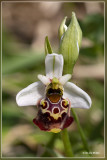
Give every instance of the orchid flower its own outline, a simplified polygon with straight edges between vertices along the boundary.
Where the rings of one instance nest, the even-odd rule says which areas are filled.
[[[91,99],[88,94],[74,84],[75,83],[67,82],[71,79],[71,74],[67,74],[62,76],[63,70],[63,56],[60,54],[53,53],[51,54],[47,54],[45,61],[46,76],[42,75],[38,75],[38,78],[40,81],[32,83],[27,87],[22,90],[17,94],[16,99],[18,106],[28,106],[32,105],[37,106],[38,110],[37,116],[33,120],[33,121],[41,130],[58,133],[59,132],[65,128],[66,128],[73,122],[73,118],[70,114],[70,108],[80,108],[89,109],[91,106]]]

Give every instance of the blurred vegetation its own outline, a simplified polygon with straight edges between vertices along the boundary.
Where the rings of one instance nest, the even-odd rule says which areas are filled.
[[[3,28],[2,43],[3,44],[2,49],[2,89],[3,93],[2,114],[2,148],[4,157],[64,157],[64,147],[59,133],[55,134],[41,131],[33,124],[32,120],[36,115],[36,106],[24,107],[21,108],[17,106],[15,99],[16,95],[19,91],[35,81],[38,81],[37,76],[39,74],[45,74],[44,66],[44,62],[45,56],[43,47],[41,52],[34,50],[29,45],[23,46],[19,40],[15,37],[16,36],[7,30],[4,24]],[[79,87],[86,91],[92,98],[92,106],[90,110],[75,109],[79,117],[79,119],[88,141],[90,149],[90,152],[99,152],[99,154],[94,153],[90,156],[99,157],[104,156],[104,118],[104,77],[101,77],[101,79],[96,79],[92,77],[88,78],[78,79],[74,76],[72,82],[76,83]],[[99,13],[94,14],[86,14],[84,18],[79,20],[80,25],[83,32],[83,37],[91,43],[91,45],[82,45],[80,52],[79,59],[77,65],[85,65],[85,66],[94,64],[103,63],[104,61],[104,19],[103,14]],[[75,121],[68,129],[70,138],[70,139],[75,157],[88,157],[88,154],[82,154],[85,152]],[[76,7],[78,8],[80,6],[73,3],[74,10],[76,13]],[[65,7],[70,8],[69,5]],[[58,28],[55,29],[58,30]],[[54,49],[57,50],[57,48]]]

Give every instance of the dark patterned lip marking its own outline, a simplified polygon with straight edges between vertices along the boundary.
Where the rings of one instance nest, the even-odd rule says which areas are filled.
[[[60,116],[56,121],[53,117],[51,117],[50,113],[46,112],[47,113],[42,113],[40,109],[36,117],[36,118],[33,119],[34,124],[38,126],[41,130],[46,131],[51,131],[51,130],[56,128],[60,130],[64,130],[63,129],[68,127],[71,123],[72,125],[73,119],[74,118],[70,116],[70,117],[66,114],[68,113],[63,113],[61,118]]]
[[[47,102],[44,102],[45,105],[41,105],[43,109],[46,109],[47,107]]]
[[[38,112],[36,116],[37,117],[33,119],[34,124],[38,126],[41,130],[46,131],[57,133],[64,129],[65,128],[69,127],[72,123],[73,121],[73,117],[68,114],[69,106],[69,100],[65,99],[61,97],[59,101],[56,103],[51,102],[49,98],[50,97],[44,97],[46,98],[42,99],[38,105]]]
[[[67,100],[62,100],[61,103],[62,103],[62,107],[67,108],[69,105]]]
[[[41,100],[40,108],[41,107],[44,109],[48,108],[49,106],[48,102],[45,100]]]
[[[46,94],[49,99],[52,103],[57,103],[60,99],[62,96],[62,90],[60,88],[56,89],[49,88],[47,91],[47,94]]]
[[[54,115],[55,114],[59,113],[59,109],[55,107],[53,110]]]

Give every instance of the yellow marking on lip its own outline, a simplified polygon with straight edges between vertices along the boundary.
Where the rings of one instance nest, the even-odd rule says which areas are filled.
[[[61,118],[61,114],[59,113],[55,114],[51,113],[50,116],[52,116],[56,121],[60,116]]]
[[[68,104],[68,102],[65,98],[64,103],[64,105],[67,106]]]
[[[68,109],[67,107],[66,109],[59,113],[57,113],[55,114],[50,111],[46,109],[41,109],[42,111],[42,113],[46,113],[46,112],[50,113],[50,116],[54,118],[56,120],[60,117],[61,117],[63,113],[67,113]]]
[[[42,112],[43,113],[47,113],[45,112],[51,113],[49,110],[41,108]]]
[[[45,101],[43,100],[41,100],[41,105],[45,106]]]
[[[65,113],[68,109],[66,106],[70,103],[66,100],[62,100],[61,104],[61,106],[65,111]],[[65,106],[65,107],[62,105],[63,101]]]
[[[50,113],[50,116],[54,118],[56,121],[60,116],[61,118],[61,113],[57,113],[55,114],[50,111],[46,109],[41,109],[42,111],[42,113],[46,113],[46,112]]]
[[[58,128],[54,128],[49,131],[50,132],[57,133],[61,131],[62,130]]]

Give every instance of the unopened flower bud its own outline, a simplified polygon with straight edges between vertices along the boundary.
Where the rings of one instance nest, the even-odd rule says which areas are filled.
[[[65,25],[67,17],[65,17],[61,23],[59,27],[58,34],[59,34],[59,38],[61,38],[64,33],[65,31],[66,33],[67,27],[66,25]]]
[[[60,29],[60,33],[59,31],[61,39],[60,40],[59,53],[63,55],[65,63],[64,66],[64,70],[67,74],[68,73],[72,74],[73,70],[73,68],[77,60],[79,53],[79,49],[81,44],[82,36],[82,32],[78,22],[76,16],[74,12],[72,12],[72,18],[70,23],[69,26],[68,25],[66,32],[65,29],[66,16],[64,19],[61,24]]]

